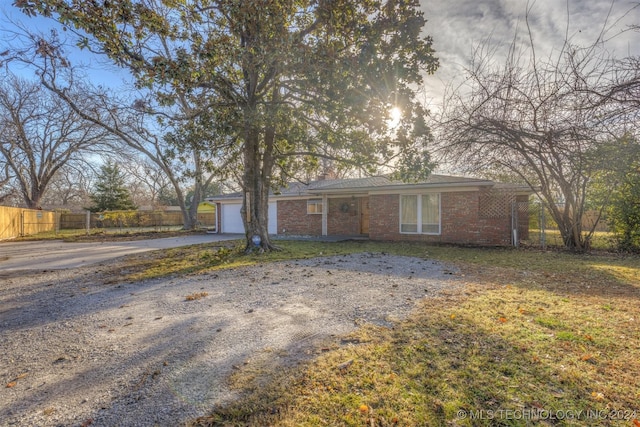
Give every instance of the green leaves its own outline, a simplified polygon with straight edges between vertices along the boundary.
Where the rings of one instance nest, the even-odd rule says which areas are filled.
[[[425,176],[431,170],[426,144],[429,138],[423,117],[425,113],[415,100],[414,90],[422,81],[423,72],[434,72],[438,63],[433,51],[431,38],[420,35],[425,21],[417,0],[335,0],[331,1],[299,0],[165,0],[161,1],[137,0],[79,2],[75,0],[17,0],[15,4],[26,13],[50,16],[85,33],[78,46],[104,53],[118,65],[130,70],[138,87],[148,89],[175,120],[176,128],[171,137],[178,153],[186,142],[205,145],[206,137],[225,148],[206,153],[224,156],[219,163],[228,169],[219,173],[240,172],[245,192],[261,193],[270,183],[274,173],[283,177],[312,173],[319,165],[314,157],[323,157],[339,167],[362,170],[369,174],[385,172],[399,162],[405,162],[402,177]],[[405,113],[397,127],[391,130],[388,120],[390,106],[399,106]],[[267,218],[256,213],[255,221]]]
[[[91,198],[94,204],[89,210],[93,212],[98,212],[118,210],[131,210],[136,209],[129,192],[125,185],[125,178],[116,164],[110,161],[101,167],[101,171],[97,178],[97,180],[93,194],[91,194]]]

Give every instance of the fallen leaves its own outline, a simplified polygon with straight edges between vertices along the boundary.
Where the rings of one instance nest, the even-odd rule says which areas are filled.
[[[6,384],[6,388],[12,388],[16,386],[19,379],[20,380],[26,378],[28,375],[28,373],[23,373],[21,374],[20,374],[15,378],[13,380]]]
[[[201,299],[209,295],[207,292],[201,292],[199,293],[194,293],[186,296],[185,299],[187,301],[193,301]]]

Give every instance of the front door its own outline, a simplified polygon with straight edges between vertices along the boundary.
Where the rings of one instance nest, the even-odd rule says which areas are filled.
[[[369,197],[364,197],[360,199],[360,234],[369,234]]]

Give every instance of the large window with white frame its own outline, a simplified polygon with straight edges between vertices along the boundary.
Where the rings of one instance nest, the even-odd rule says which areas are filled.
[[[431,194],[407,195],[400,195],[400,233],[406,233],[429,234],[441,234],[440,207],[440,193],[429,193]]]

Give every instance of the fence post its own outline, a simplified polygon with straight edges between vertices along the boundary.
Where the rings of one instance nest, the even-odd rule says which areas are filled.
[[[518,202],[513,202],[512,205],[512,217],[511,215],[512,223],[512,242],[514,247],[519,247],[518,218]]]
[[[545,208],[543,203],[540,203],[540,229],[541,234],[540,238],[541,246],[543,250],[546,250],[546,243],[545,222]]]
[[[86,235],[89,235],[90,233],[90,227],[91,213],[88,209],[86,212],[85,228],[86,230]]]

